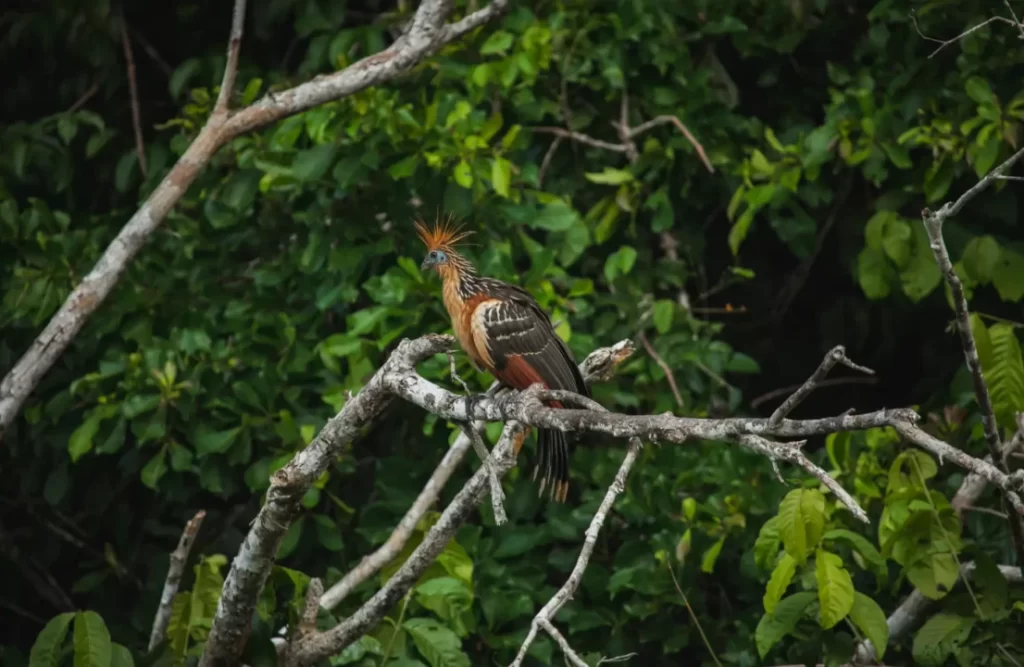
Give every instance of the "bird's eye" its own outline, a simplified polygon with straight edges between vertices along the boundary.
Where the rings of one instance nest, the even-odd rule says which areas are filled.
[[[438,257],[438,252],[435,250],[436,251],[432,251],[429,253],[431,258],[433,259],[437,259]]]

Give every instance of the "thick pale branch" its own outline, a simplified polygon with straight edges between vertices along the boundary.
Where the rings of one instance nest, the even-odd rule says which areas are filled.
[[[236,75],[245,8],[244,0],[236,0],[224,78],[215,110],[191,145],[108,246],[95,266],[75,288],[36,339],[0,383],[0,441],[4,436],[27,398],[74,338],[84,324],[113,290],[129,264],[220,148],[237,136],[320,105],[397,78],[443,46],[498,16],[507,9],[508,0],[498,0],[454,23],[445,25],[444,21],[451,9],[451,0],[422,0],[408,31],[386,50],[367,57],[340,71],[319,77],[283,92],[266,96],[249,107],[233,112],[227,110]]]
[[[176,547],[170,557],[169,567],[157,612],[154,621],[147,650],[152,651],[166,635],[171,613],[173,600],[177,593],[190,551],[206,514],[205,510],[200,510],[186,525]]]

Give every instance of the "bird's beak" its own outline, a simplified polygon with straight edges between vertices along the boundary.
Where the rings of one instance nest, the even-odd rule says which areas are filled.
[[[434,264],[428,257],[426,258],[425,258],[421,264],[421,271],[424,271],[434,265]]]

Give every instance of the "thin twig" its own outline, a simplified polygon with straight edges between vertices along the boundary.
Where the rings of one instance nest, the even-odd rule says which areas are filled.
[[[989,508],[968,505],[964,505],[959,508],[961,511],[968,512],[984,513],[1004,519],[1008,519],[1009,515],[1003,512]]]
[[[539,629],[543,628],[550,633],[550,621],[573,595],[578,588],[591,557],[602,526],[617,496],[624,491],[626,479],[642,448],[639,438],[631,438],[628,450],[617,472],[613,482],[609,487],[599,507],[586,530],[584,542],[579,556],[573,569],[565,583],[537,614],[532,621],[530,629],[515,659],[509,667],[521,667],[528,651],[536,636]]]
[[[158,67],[169,79],[173,74],[174,70],[142,33],[137,29],[129,24],[128,29],[139,43],[143,50]]]
[[[246,0],[235,0],[232,17],[232,25],[227,50],[225,69],[220,89],[213,113],[219,115],[229,112],[230,100],[233,93],[238,70],[240,50],[245,21],[246,9]]]
[[[200,510],[185,526],[177,546],[170,556],[170,563],[159,605],[155,617],[149,641],[148,650],[151,651],[165,638],[171,615],[172,604],[180,583],[190,551],[206,514],[205,510]]]
[[[662,124],[671,123],[681,132],[695,149],[708,171],[714,173],[714,168],[703,146],[696,138],[682,121],[677,116],[662,115],[637,126],[630,131],[630,137],[634,137],[652,128]]]
[[[98,83],[94,82],[74,103],[68,110],[68,113],[72,113],[76,111],[86,104],[98,91],[99,88]]]
[[[866,384],[876,384],[880,381],[878,377],[842,377],[840,378],[827,378],[820,381],[817,385],[818,389],[826,387],[847,385]],[[781,396],[787,396],[798,389],[803,385],[791,385],[767,392],[757,397],[750,402],[751,407],[756,409],[762,404],[772,400]]]
[[[946,47],[954,43],[989,24],[995,21],[999,21],[1016,25],[1016,22],[1001,16],[994,16],[968,29],[947,41],[925,36],[919,27],[915,11],[911,10],[910,15],[916,31],[920,37],[928,41],[940,44],[928,57],[929,59],[933,57]]]
[[[640,330],[639,337],[641,342],[648,354],[664,372],[668,383],[679,408],[684,408],[684,402],[680,393],[673,371],[664,360],[657,352],[647,338],[646,333]]]
[[[1024,26],[1018,18],[1015,13],[1010,4],[1009,0],[1004,0],[1004,3],[1011,17],[1018,28],[1019,32],[1019,39],[1024,39]]]
[[[666,566],[669,572],[675,588],[682,599],[691,619],[695,624],[702,638],[704,645],[708,650],[717,666],[722,667],[717,655],[704,631],[699,619],[693,610],[686,596],[679,583],[671,563],[666,560]]]
[[[536,126],[531,128],[535,132],[551,134],[557,137],[568,139],[597,148],[617,152],[625,152],[626,148],[620,144],[615,144],[594,138],[582,133],[573,131],[558,127],[546,126]]]
[[[127,31],[126,24],[122,16],[120,22],[121,41],[126,62],[130,96],[131,111],[137,158],[139,169],[144,179],[148,177],[148,168],[145,156],[145,150],[141,122],[141,116],[136,77],[136,68],[130,41]]]
[[[872,376],[874,371],[865,367],[855,364],[846,357],[844,346],[840,345],[832,349],[809,379],[777,408],[769,418],[769,425],[777,426],[786,417],[811,393],[817,388],[827,375],[838,363],[853,369]]]
[[[495,521],[498,526],[504,525],[507,521],[507,515],[503,507],[504,495],[498,473],[491,454],[484,443],[479,432],[470,423],[462,426],[463,433],[467,435],[472,443],[474,448],[481,460],[481,465],[486,468],[490,490],[490,495]]]
[[[538,188],[542,187],[546,174],[554,155],[564,138],[563,136],[557,136],[551,144],[546,152],[541,164],[538,174]]]

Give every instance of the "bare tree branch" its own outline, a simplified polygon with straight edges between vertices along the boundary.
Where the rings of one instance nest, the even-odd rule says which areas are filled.
[[[75,288],[36,339],[0,383],[0,441],[4,437],[29,395],[71,342],[84,324],[112,291],[129,264],[220,148],[238,136],[330,101],[342,98],[374,85],[394,80],[442,47],[502,14],[507,8],[509,0],[492,0],[491,4],[451,24],[444,23],[451,9],[451,0],[422,0],[408,31],[384,51],[367,57],[340,71],[318,77],[284,92],[268,95],[246,108],[234,111],[227,108],[237,72],[238,54],[244,20],[244,1],[236,0],[226,68],[215,111],[189,147],[109,245],[97,263]]]
[[[177,546],[170,556],[170,563],[159,605],[154,620],[147,651],[152,651],[166,636],[171,614],[173,600],[177,593],[190,551],[206,514],[205,510],[200,510],[185,526]]]

